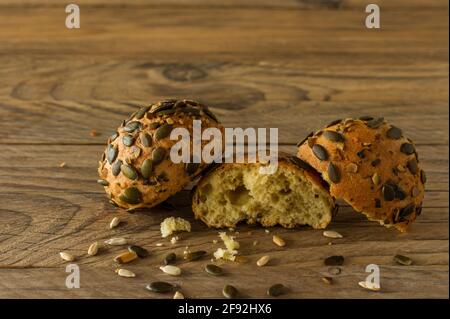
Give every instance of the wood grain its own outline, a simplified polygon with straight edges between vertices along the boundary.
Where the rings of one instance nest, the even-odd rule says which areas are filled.
[[[332,0],[232,1],[178,0],[160,1],[80,0],[82,29],[70,31],[64,27],[64,5],[55,0],[1,0],[0,8],[0,148],[0,298],[170,298],[170,295],[153,295],[143,288],[152,280],[167,280],[178,284],[187,298],[220,297],[224,283],[232,283],[240,289],[243,297],[264,297],[268,284],[280,282],[289,286],[288,298],[448,298],[448,213],[448,150],[448,83],[448,2],[443,0],[377,1],[382,11],[382,29],[366,30],[364,24],[366,2],[361,0]],[[138,106],[170,97],[197,99],[211,106],[226,127],[279,127],[280,149],[294,153],[295,143],[308,133],[337,118],[371,114],[384,117],[404,130],[406,135],[415,141],[428,180],[423,212],[407,235],[383,228],[344,205],[329,227],[345,235],[343,239],[331,240],[322,236],[322,232],[305,227],[290,230],[274,227],[269,235],[257,226],[240,226],[236,235],[242,246],[240,253],[249,259],[245,264],[223,263],[227,276],[212,279],[202,269],[220,243],[212,244],[218,233],[192,218],[188,188],[169,200],[176,206],[173,211],[159,207],[130,214],[111,206],[101,188],[95,183],[97,162],[106,141],[122,120]],[[139,275],[129,280],[115,276],[113,257],[123,249],[119,247],[103,247],[97,257],[86,257],[87,247],[94,241],[101,241],[114,236],[122,236],[152,251],[149,257],[126,266]],[[157,269],[165,253],[174,250],[181,256],[186,245],[209,252],[208,258],[196,263],[179,262],[184,274],[181,278],[169,278]],[[180,241],[175,246],[159,236],[159,222],[171,215],[190,219],[194,232],[180,234]],[[65,288],[65,264],[57,254],[63,250],[73,253],[81,270],[81,289]],[[361,289],[357,283],[366,277],[365,266],[371,263],[380,265],[382,292],[374,293]],[[330,287],[320,280],[327,271],[322,259],[335,254],[345,255],[345,265]],[[412,267],[398,266],[391,261],[395,254],[405,254],[414,260]],[[267,254],[273,257],[271,265],[260,268],[255,266],[256,259]],[[286,248],[276,247],[270,240],[275,232],[287,240]],[[120,216],[124,222],[113,231],[107,227],[113,216]],[[89,135],[93,128],[100,134],[96,138]]]

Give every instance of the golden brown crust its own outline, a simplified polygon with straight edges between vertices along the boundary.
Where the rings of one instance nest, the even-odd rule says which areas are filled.
[[[108,145],[99,164],[98,172],[101,179],[99,182],[105,185],[105,190],[109,197],[112,204],[123,208],[132,210],[145,207],[152,207],[162,202],[185,187],[205,167],[205,163],[196,166],[190,165],[188,169],[184,163],[173,163],[170,159],[170,149],[177,141],[170,140],[170,128],[165,134],[161,129],[164,125],[173,128],[182,127],[188,129],[191,137],[190,146],[192,152],[192,128],[194,119],[201,120],[202,130],[211,127],[223,129],[214,116],[206,107],[196,102],[183,100],[179,101],[170,100],[157,103],[149,107],[144,107],[136,112],[118,128],[118,132],[108,140]],[[119,168],[128,164],[131,169],[131,177],[135,173],[137,178],[131,179],[125,175],[127,167]],[[163,150],[164,156],[158,156],[156,149]],[[147,170],[143,170],[143,165],[146,160]],[[209,141],[202,141],[203,146]],[[138,126],[134,130],[133,125]]]
[[[383,225],[395,227],[402,232],[406,231],[408,226],[421,212],[421,207],[424,196],[424,190],[425,174],[418,165],[418,159],[413,142],[404,137],[401,130],[385,122],[383,118],[373,119],[367,116],[360,119],[347,119],[331,125],[309,137],[299,145],[298,156],[315,168],[330,185],[330,192],[333,197],[343,199],[347,202],[356,210],[363,213],[371,220],[379,221]]]

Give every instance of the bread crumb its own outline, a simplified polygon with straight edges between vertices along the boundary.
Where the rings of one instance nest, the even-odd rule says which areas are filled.
[[[171,243],[172,244],[176,244],[178,242],[179,238],[178,236],[173,236],[175,237],[172,237],[170,241]]]
[[[265,233],[267,233],[267,234],[271,232],[269,231],[271,230],[265,229]]]
[[[163,246],[163,243],[156,243],[156,246],[159,247]]]
[[[253,242],[253,246],[256,246],[258,243],[258,241],[256,240],[254,241]]]
[[[214,252],[214,256],[216,260],[220,259],[232,261],[235,261],[237,253],[238,253],[237,248],[238,250],[240,246],[239,242],[235,241],[233,236],[229,236],[225,233],[227,232],[219,232],[219,236],[224,243],[226,248],[227,249],[219,248]]]
[[[212,244],[217,244],[218,242],[218,241],[214,239],[212,242],[214,243]]]
[[[160,228],[163,239],[169,236],[173,233],[179,231],[185,231],[190,232],[191,230],[191,226],[189,222],[179,217],[175,218],[176,217],[169,217],[164,220],[161,224]]]
[[[66,162],[61,162],[63,163],[60,163],[59,167],[63,168],[67,166]]]
[[[225,233],[227,232],[219,232],[219,236],[224,243],[227,249],[227,250],[232,251],[230,250],[235,250],[239,249],[240,245],[239,242],[235,241],[235,237],[229,236]]]
[[[90,135],[91,137],[95,137],[99,135],[98,134],[96,130],[94,129],[90,131]]]

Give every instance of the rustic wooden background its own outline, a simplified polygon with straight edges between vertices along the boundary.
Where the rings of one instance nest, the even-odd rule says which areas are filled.
[[[444,0],[379,0],[382,17],[380,30],[369,30],[364,27],[366,1],[360,0],[236,0],[226,1],[188,0],[152,1],[78,0],[81,11],[81,30],[65,29],[65,4],[56,0],[32,1],[2,1],[0,7],[0,298],[163,297],[146,291],[143,287],[152,280],[165,280],[179,284],[186,297],[220,297],[224,283],[234,284],[245,297],[264,297],[268,285],[280,282],[289,286],[288,298],[401,298],[449,298],[448,153],[448,2]],[[175,198],[176,210],[154,209],[130,215],[111,206],[102,189],[95,183],[97,163],[108,137],[125,117],[139,105],[169,97],[192,98],[208,103],[226,126],[278,127],[282,148],[293,152],[295,143],[308,132],[336,118],[366,114],[380,115],[399,126],[416,142],[422,164],[429,177],[423,213],[407,235],[383,228],[345,206],[329,228],[346,236],[330,245],[320,232],[304,227],[294,230],[272,229],[270,235],[257,227],[239,227],[238,238],[248,262],[241,264],[225,263],[226,277],[211,278],[201,269],[209,260],[181,264],[185,275],[171,279],[157,269],[164,254],[174,250],[181,253],[186,245],[211,252],[218,246],[211,243],[218,233],[191,219],[187,190]],[[122,248],[104,249],[95,257],[86,257],[86,251],[90,243],[121,235],[151,250],[151,257],[126,266],[138,274],[138,278],[126,279],[115,275],[113,257]],[[193,223],[193,233],[180,235],[181,241],[175,246],[160,238],[159,223],[168,215],[189,218]],[[81,289],[65,288],[65,264],[57,254],[63,250],[76,254],[81,271]],[[343,254],[347,260],[332,285],[325,285],[320,278],[327,270],[322,259],[333,254]],[[365,278],[365,266],[371,263],[380,264],[382,292],[364,291],[357,283]],[[399,253],[412,257],[414,265],[408,267],[394,264],[391,257]],[[269,267],[257,268],[254,262],[265,253],[274,257]],[[279,233],[288,240],[285,248],[275,247],[271,241],[272,233]],[[121,227],[110,231],[107,226],[114,215],[126,220]],[[100,134],[96,138],[89,135],[93,128]],[[155,247],[156,242],[164,242],[164,247]],[[66,162],[68,167],[60,168],[60,162]]]

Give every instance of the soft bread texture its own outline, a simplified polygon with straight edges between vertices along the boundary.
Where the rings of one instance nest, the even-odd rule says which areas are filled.
[[[170,160],[170,149],[177,141],[170,140],[170,134],[161,134],[160,127],[171,126],[173,130],[178,127],[186,128],[190,134],[190,147],[192,151],[192,144],[193,120],[201,120],[202,131],[210,127],[216,127],[223,130],[216,118],[207,107],[194,101],[182,100],[167,100],[140,109],[123,122],[116,132],[108,141],[108,145],[99,164],[98,171],[101,183],[105,184],[104,188],[113,205],[130,210],[146,207],[152,207],[164,201],[172,195],[180,191],[190,182],[206,167],[206,163],[193,164],[175,163]],[[120,168],[119,163],[128,165],[136,174],[136,179],[129,179]],[[160,162],[153,162],[155,149],[162,150],[163,156]],[[114,165],[119,166],[119,172],[114,172]],[[143,168],[146,160],[147,173]],[[138,128],[129,127],[135,123]],[[203,146],[209,141],[201,141]]]
[[[334,202],[315,172],[311,171],[307,164],[300,161],[294,157],[286,154],[280,154],[278,168],[274,174],[260,174],[259,169],[262,163],[221,164],[203,177],[198,184],[193,195],[193,210],[196,218],[201,220],[211,227],[233,227],[240,222],[244,221],[249,224],[258,223],[266,227],[278,224],[290,229],[298,225],[308,225],[318,229],[325,228],[331,220],[334,209]]]
[[[330,193],[333,197],[343,199],[357,211],[362,213],[372,220],[388,227],[394,227],[403,232],[407,230],[408,226],[421,214],[424,195],[425,172],[418,165],[419,160],[413,142],[405,137],[400,129],[389,124],[382,118],[363,117],[359,119],[348,119],[335,121],[323,129],[309,136],[299,145],[298,156],[316,169],[330,186]]]

